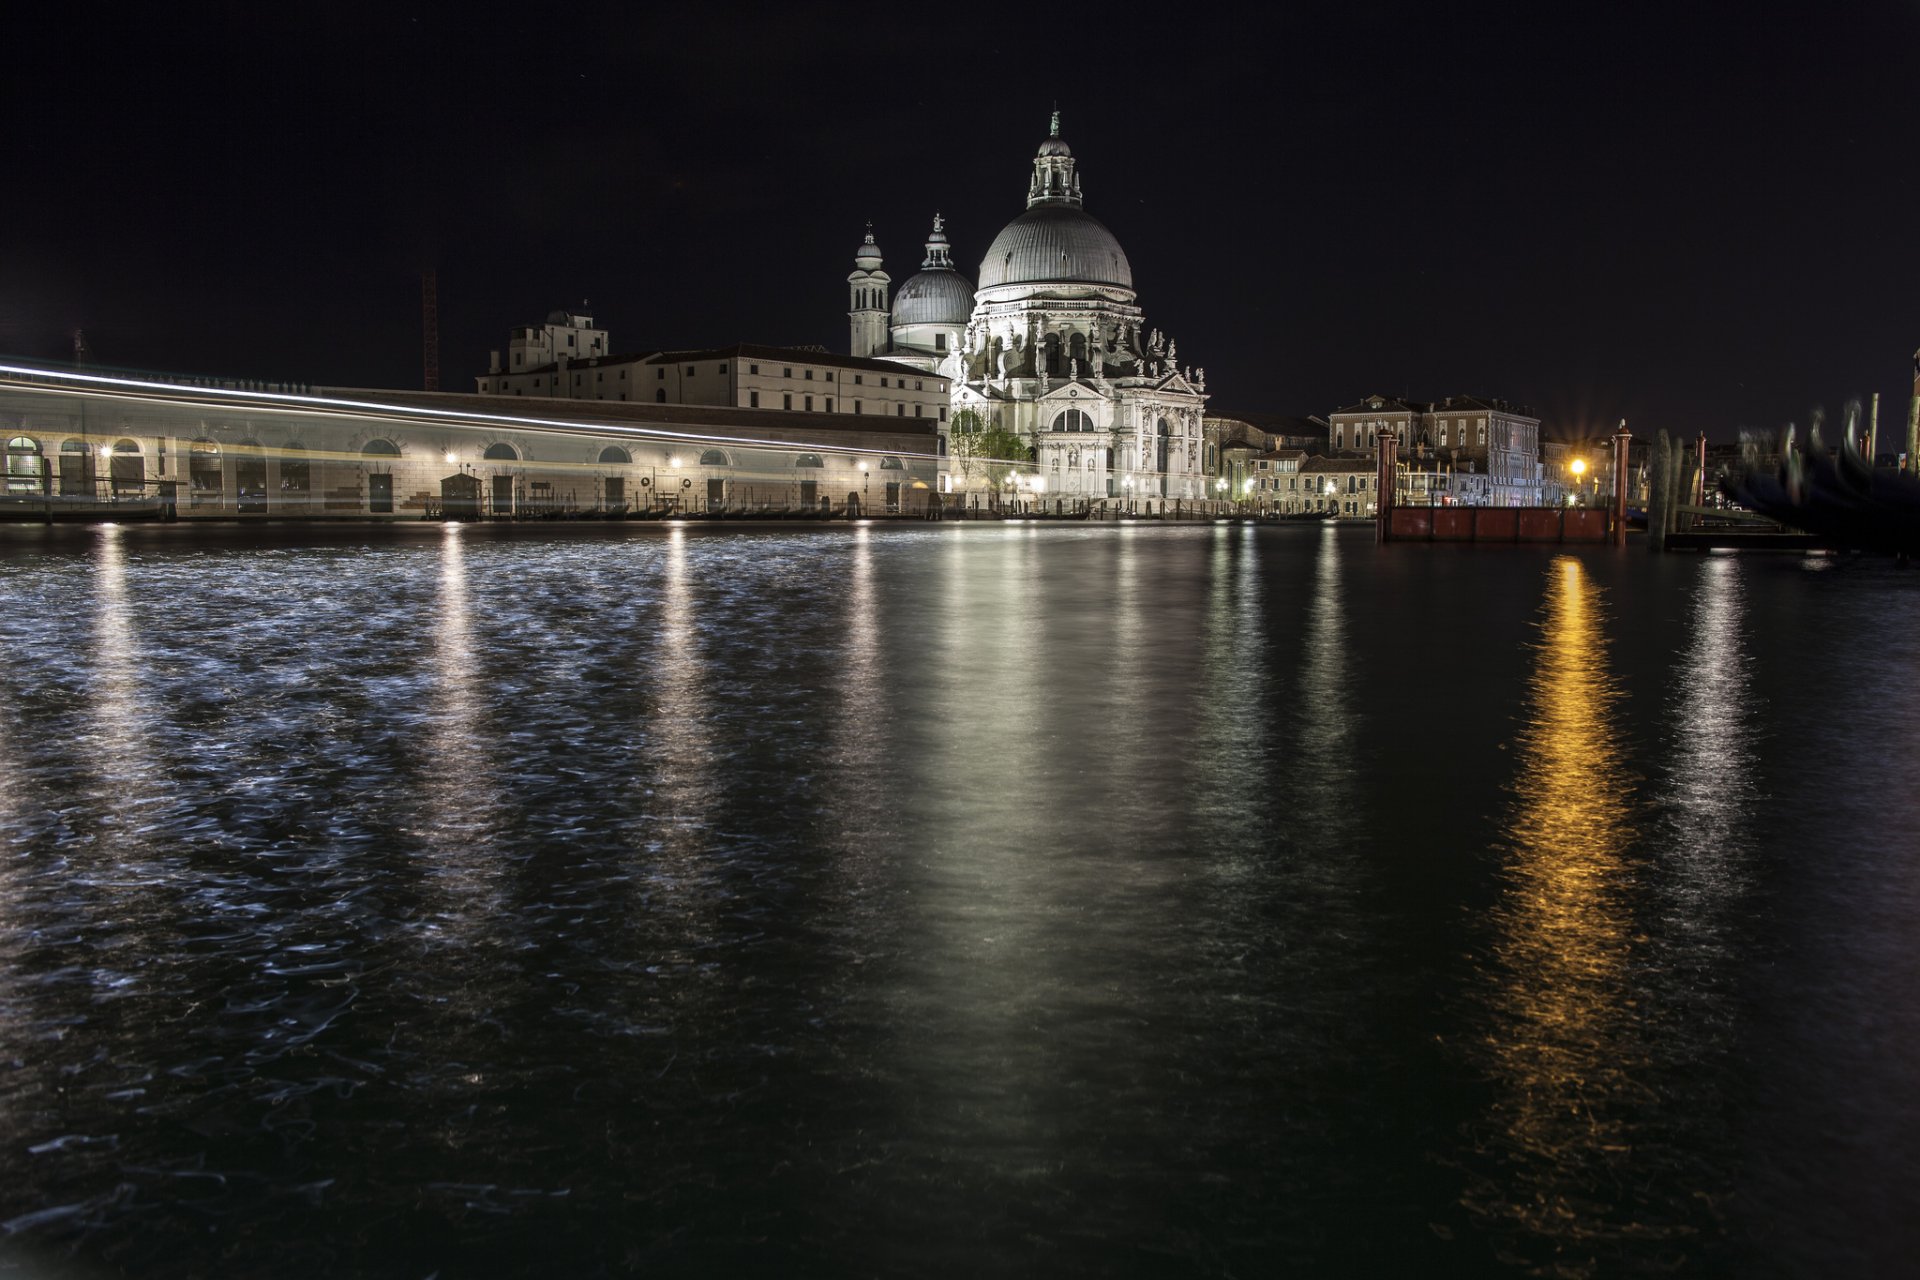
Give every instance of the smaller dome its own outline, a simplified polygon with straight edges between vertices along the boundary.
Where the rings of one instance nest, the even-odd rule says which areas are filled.
[[[974,303],[973,285],[956,271],[949,269],[932,269],[917,273],[902,284],[894,294],[891,319],[894,326],[921,324],[964,325],[969,321]]]
[[[881,248],[876,244],[873,233],[869,230],[866,234],[863,242],[856,250],[856,267],[867,270],[877,270],[883,261]]]

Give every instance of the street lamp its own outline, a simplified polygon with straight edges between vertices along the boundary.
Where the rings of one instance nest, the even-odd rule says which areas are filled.
[[[1575,495],[1570,495],[1569,504],[1584,498],[1583,487],[1583,478],[1587,468],[1587,463],[1585,459],[1580,457],[1574,457],[1569,464],[1569,470],[1574,479]]]

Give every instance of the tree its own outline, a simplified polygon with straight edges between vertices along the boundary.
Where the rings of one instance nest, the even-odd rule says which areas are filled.
[[[976,476],[983,476],[990,485],[998,485],[1012,465],[1031,461],[1033,452],[1027,441],[1017,434],[989,426],[977,410],[963,408],[951,416],[948,456],[961,473],[964,487],[969,487]]]

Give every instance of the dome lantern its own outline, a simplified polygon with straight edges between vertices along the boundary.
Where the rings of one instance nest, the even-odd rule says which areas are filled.
[[[1060,135],[1059,111],[1056,107],[1051,119],[1049,136],[1040,145],[1034,161],[1034,172],[1030,185],[1028,201],[1029,207],[1045,204],[1064,204],[1078,206],[1082,201],[1081,189],[1070,147]]]

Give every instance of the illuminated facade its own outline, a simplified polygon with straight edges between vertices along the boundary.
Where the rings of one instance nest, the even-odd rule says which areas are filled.
[[[18,520],[158,516],[229,519],[420,518],[438,515],[507,518],[669,511],[675,513],[832,512],[838,515],[923,512],[938,480],[937,419],[743,409],[738,407],[550,402],[446,393],[200,384],[156,378],[98,377],[59,370],[0,369],[0,429],[8,445],[0,517]]]
[[[1081,179],[1056,114],[1033,162],[1025,211],[1001,230],[984,257],[976,287],[953,267],[943,222],[936,217],[920,273],[904,281],[888,305],[882,256],[870,233],[856,255],[849,340],[857,353],[877,342],[876,316],[887,315],[887,358],[950,377],[953,412],[1026,439],[1034,451],[1035,488],[1062,500],[1191,501],[1210,497],[1203,447],[1204,371],[1183,368],[1174,341],[1146,326],[1126,255],[1111,232],[1083,209]]]
[[[1406,474],[1400,498],[1421,506],[1429,503],[1502,506],[1537,506],[1551,501],[1541,474],[1540,419],[1502,400],[1467,396],[1450,397],[1440,402],[1413,401],[1376,395],[1329,415],[1331,450],[1372,453],[1380,433],[1392,429],[1401,443],[1399,457]]]

